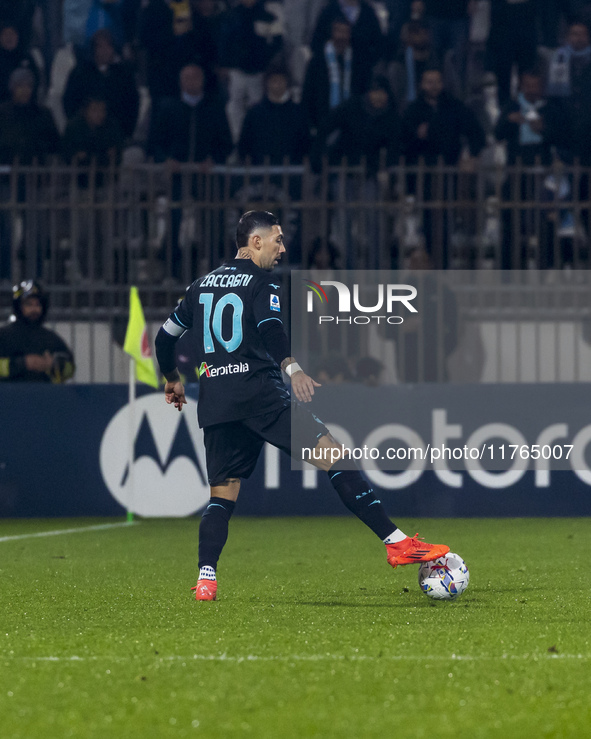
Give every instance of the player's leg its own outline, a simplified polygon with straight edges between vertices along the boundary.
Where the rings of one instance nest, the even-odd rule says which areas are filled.
[[[343,446],[339,445],[319,419],[304,407],[298,404],[292,404],[292,423],[293,443],[291,452],[296,458],[303,459],[303,449],[313,448],[314,452],[307,461],[327,473],[331,483],[344,505],[378,536],[386,545],[388,562],[393,566],[434,560],[448,552],[450,548],[444,545],[432,545],[421,541],[417,536],[409,537],[392,522],[380,500],[375,495],[373,486],[361,473],[355,461],[348,457],[343,456]]]
[[[199,559],[199,572],[198,581],[195,588],[197,600],[215,600],[217,593],[217,581],[216,572],[219,559],[228,537],[229,524],[240,489],[240,478],[228,478],[218,484],[210,486],[210,500],[203,513],[199,527],[199,545],[198,549]]]
[[[375,495],[373,487],[360,472],[355,461],[349,457],[343,456],[342,448],[328,432],[318,440],[313,457],[310,461],[314,466],[327,472],[330,481],[345,506],[376,534],[386,545],[388,562],[394,567],[402,565],[435,560],[450,551],[447,545],[433,545],[422,541],[417,534],[411,538],[395,526],[387,514],[381,502]]]
[[[217,568],[220,557],[228,538],[229,524],[240,489],[240,479],[249,477],[256,464],[263,442],[255,436],[239,422],[204,428],[204,441],[211,498],[202,516],[199,528],[199,576],[197,584],[194,588],[197,600],[215,600],[217,593]]]

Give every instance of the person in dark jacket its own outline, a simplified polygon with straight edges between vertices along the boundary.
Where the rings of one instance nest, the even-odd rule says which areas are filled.
[[[51,113],[34,101],[35,78],[31,71],[25,68],[17,68],[11,75],[9,85],[11,100],[0,103],[0,164],[12,164],[16,158],[21,164],[30,165],[36,160],[38,164],[43,165],[51,154],[58,153],[60,138]],[[0,209],[0,278],[9,278],[13,255],[12,240],[14,233],[14,212],[9,209]],[[4,202],[15,199],[20,203],[25,203],[28,198],[28,189],[33,184],[30,178],[21,175],[14,180],[4,175],[0,180],[0,201]],[[25,208],[21,216],[21,222],[26,233],[29,223],[34,229],[39,227],[39,218],[44,216],[37,213],[30,214]]]
[[[332,20],[331,36],[322,50],[314,54],[307,67],[302,94],[302,104],[306,113],[309,125],[315,132],[324,123],[330,111],[354,95],[363,94],[367,89],[369,82],[369,71],[362,57],[354,52],[351,45],[351,26],[343,15]]]
[[[445,56],[448,50],[453,50],[454,64],[463,89],[465,82],[467,52],[468,48],[470,21],[469,10],[472,4],[471,0],[425,0],[426,12],[426,20],[431,28],[434,52],[439,64],[443,67],[445,60]]]
[[[249,159],[255,165],[263,164],[267,157],[272,165],[281,165],[286,158],[293,164],[301,163],[309,148],[309,134],[302,106],[292,101],[289,92],[289,78],[286,70],[274,68],[267,73],[265,82],[266,94],[262,101],[247,112],[238,146],[241,159]]]
[[[36,92],[39,81],[39,71],[32,57],[23,47],[21,43],[18,28],[11,22],[6,22],[0,25],[0,101],[7,100],[10,98],[9,81],[12,72],[17,69],[22,68],[30,70],[34,76]]]
[[[403,110],[418,97],[423,70],[431,68],[437,63],[433,51],[430,29],[426,22],[416,21],[409,21],[405,27],[405,42],[404,47],[398,55],[396,59],[388,64],[386,73],[399,110]]]
[[[94,209],[94,203],[102,203],[107,195],[107,187],[114,187],[117,174],[115,165],[120,164],[124,139],[123,133],[117,119],[109,115],[106,101],[97,97],[87,100],[80,113],[68,123],[62,141],[62,156],[67,162],[84,168],[78,175],[78,188],[73,195],[80,200],[72,202],[72,208],[77,213],[78,239],[71,263],[71,279],[82,277],[91,279],[112,278],[110,272],[110,251],[112,244],[110,238],[108,214],[104,209]],[[93,163],[100,169],[95,173],[94,188],[89,188],[90,180],[86,168]]]
[[[384,39],[378,19],[373,8],[367,0],[331,0],[320,14],[312,40],[311,48],[314,54],[322,53],[326,42],[331,38],[332,25],[335,18],[344,16],[352,27],[351,42],[353,50],[364,62],[367,68],[368,82],[372,69],[384,53]]]
[[[34,75],[29,69],[19,68],[12,72],[9,84],[11,100],[0,104],[0,163],[11,163],[16,157],[21,164],[31,164],[35,158],[41,164],[47,156],[59,152],[60,138],[51,113],[48,109],[37,104],[33,97],[35,85]]]
[[[495,128],[495,136],[497,141],[507,141],[507,164],[514,165],[519,158],[525,166],[532,166],[538,161],[547,166],[552,159],[551,146],[556,140],[556,130],[561,124],[556,102],[549,102],[544,96],[543,77],[538,73],[531,71],[523,74],[520,79],[520,89],[517,99],[508,103],[503,110]]]
[[[391,166],[396,162],[400,149],[400,121],[395,103],[386,78],[377,74],[373,79],[368,92],[362,96],[355,96],[332,111],[320,131],[314,146],[313,161],[317,166],[322,155],[327,154],[331,164],[338,165],[345,156],[349,165],[357,166],[365,156],[368,174],[375,174],[378,168],[382,149],[387,154],[384,163]],[[326,143],[332,141],[331,146]]]
[[[89,165],[94,160],[99,167],[104,167],[120,162],[124,137],[120,126],[116,118],[109,115],[107,104],[105,100],[97,96],[89,96],[86,100],[78,115],[68,123],[62,141],[62,156],[69,163],[73,163],[84,167]]]
[[[139,111],[139,95],[135,82],[133,72],[126,62],[118,61],[111,34],[108,30],[98,30],[92,38],[92,59],[80,61],[70,74],[63,96],[63,107],[68,120],[72,120],[78,113],[89,96],[101,98],[106,101],[109,115],[117,120],[125,137],[131,137],[135,128]]]
[[[216,0],[191,0],[192,23],[195,40],[195,44],[204,65],[210,70],[215,70],[218,66],[219,50],[223,23],[225,15],[220,10]]]
[[[180,173],[181,163],[191,163],[200,165],[199,169],[206,173],[214,163],[223,163],[232,151],[232,138],[223,102],[219,96],[207,90],[204,67],[191,63],[182,69],[180,75],[180,98],[163,100],[154,115],[148,146],[148,154],[158,162],[165,162],[172,177],[171,195],[175,204],[171,211],[172,230],[171,237],[170,266],[173,276],[181,277],[182,252],[179,242],[179,236],[182,219],[182,209],[180,204],[188,199],[199,199],[199,178],[194,174],[186,177]],[[159,256],[166,258],[166,244]]]
[[[328,155],[330,164],[337,165],[346,157],[348,167],[357,166],[365,160],[365,175],[348,171],[344,177],[331,178],[331,195],[341,205],[335,212],[334,226],[338,243],[344,247],[346,268],[377,268],[384,263],[378,249],[380,241],[378,209],[376,205],[383,193],[376,175],[381,164],[395,164],[400,148],[400,121],[386,77],[375,75],[366,95],[353,97],[332,111],[321,128],[315,142],[312,157],[313,166],[318,172],[323,154]],[[352,204],[363,201],[368,207],[359,209]]]
[[[168,97],[176,97],[179,93],[179,74],[181,69],[189,64],[196,63],[209,70],[213,69],[217,63],[217,45],[219,45],[219,26],[221,22],[218,13],[212,17],[200,15],[198,11],[203,6],[201,1],[192,11],[180,3],[171,3],[166,0],[150,0],[141,11],[139,26],[139,38],[141,46],[146,49],[146,76],[153,110],[157,109],[162,99]]]
[[[511,90],[511,78],[513,65],[517,64],[519,75],[536,65],[537,47],[536,0],[521,0],[517,3],[512,0],[491,0],[490,31],[487,44],[486,57],[486,67],[496,74],[499,102],[502,108],[510,98]]]
[[[555,143],[559,144],[564,136],[564,131],[569,132],[568,122],[563,118],[559,101],[545,99],[544,94],[544,82],[541,74],[533,70],[523,74],[520,79],[520,90],[516,100],[507,103],[497,123],[494,133],[498,141],[507,141],[507,164],[513,166],[520,162],[527,169],[539,164],[549,166],[552,161],[552,148]],[[538,238],[540,266],[546,268],[553,264],[555,221],[555,209],[545,211],[537,209],[527,214],[514,206],[531,198],[533,193],[543,193],[555,200],[570,199],[569,182],[566,178],[542,173],[537,166],[534,170],[518,172],[517,176],[509,175],[503,186],[503,199],[513,205],[502,213],[503,229],[503,238],[501,254],[501,265],[504,270],[513,267],[525,268],[529,237]],[[559,229],[566,229],[567,222],[573,225],[572,213],[563,209],[560,214]],[[553,192],[547,188],[548,183],[552,186]]]
[[[474,168],[476,158],[484,147],[486,142],[484,130],[471,110],[444,90],[442,73],[437,68],[423,71],[420,96],[409,105],[402,117],[402,149],[408,164],[415,165],[421,160],[429,167],[436,165],[441,158],[446,166],[455,166],[459,165],[464,143],[468,146],[470,157],[462,163],[466,170]],[[449,259],[447,235],[450,229],[448,221],[449,216],[448,209],[444,206],[439,208],[427,208],[424,213],[423,222],[426,249],[437,268],[447,268]],[[442,178],[428,170],[422,180],[423,192],[417,194],[426,204],[443,195],[444,200],[456,199],[457,176],[449,175]],[[420,179],[413,173],[407,177],[408,191],[414,194]]]
[[[26,382],[62,383],[74,376],[75,368],[73,354],[60,336],[42,325],[47,315],[48,305],[48,296],[37,282],[28,279],[13,288],[13,320],[0,329],[0,381]]]
[[[232,140],[223,104],[218,96],[206,91],[205,70],[201,65],[189,64],[180,71],[180,83],[181,93],[179,97],[163,100],[159,108],[155,112],[151,130],[148,152],[158,162],[168,161],[175,169],[179,163],[188,162],[203,164],[207,162],[223,163],[232,151]]]
[[[220,67],[228,70],[228,95],[227,114],[234,142],[238,141],[244,118],[248,109],[261,100],[264,93],[264,73],[271,61],[281,52],[283,28],[280,16],[275,14],[271,3],[267,4],[264,0],[238,0],[236,6],[228,12],[223,21],[221,30],[219,60]]]
[[[420,96],[405,111],[402,121],[402,131],[403,151],[409,163],[416,164],[421,157],[427,165],[435,165],[441,156],[446,165],[457,165],[461,155],[463,143],[465,138],[472,157],[477,157],[486,144],[485,134],[475,115],[461,102],[453,97],[443,89],[443,78],[441,72],[435,68],[423,71]]]

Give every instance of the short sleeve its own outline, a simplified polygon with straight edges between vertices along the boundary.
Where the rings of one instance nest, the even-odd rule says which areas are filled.
[[[268,282],[262,282],[254,296],[253,307],[256,324],[258,329],[264,324],[272,322],[277,322],[282,325],[283,323],[283,318],[281,300],[281,286],[270,279]]]

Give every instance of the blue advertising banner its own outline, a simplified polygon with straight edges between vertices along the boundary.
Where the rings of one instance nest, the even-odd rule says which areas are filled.
[[[591,514],[591,466],[588,453],[591,425],[587,424],[589,385],[535,385],[426,385],[367,388],[357,385],[326,386],[316,393],[311,409],[327,423],[339,441],[354,447],[396,448],[485,446],[517,446],[518,457],[499,470],[467,460],[408,461],[394,471],[360,461],[393,516],[574,516]],[[127,507],[142,516],[188,516],[201,510],[209,496],[201,431],[196,422],[196,387],[189,388],[190,403],[180,414],[165,404],[162,393],[141,390],[131,414],[125,385],[53,386],[4,384],[0,386],[0,517],[88,516],[123,515]],[[252,477],[244,483],[236,513],[244,515],[338,515],[345,512],[325,473],[310,469],[292,471],[290,459],[267,446]],[[380,410],[363,414],[377,389],[381,397]],[[570,446],[569,458],[555,465],[559,447],[563,456]],[[554,459],[543,458],[542,448],[550,449]]]

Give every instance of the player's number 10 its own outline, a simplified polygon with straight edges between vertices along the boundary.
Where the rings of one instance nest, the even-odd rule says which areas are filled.
[[[213,293],[201,293],[198,301],[204,306],[204,321],[203,332],[205,353],[211,353],[215,352],[213,337],[217,340],[222,347],[228,352],[236,351],[241,344],[243,339],[242,319],[243,311],[243,303],[240,297],[234,293],[227,293],[220,298],[214,307],[212,320]],[[232,309],[232,336],[227,340],[222,337],[222,324],[223,310],[230,305]]]

